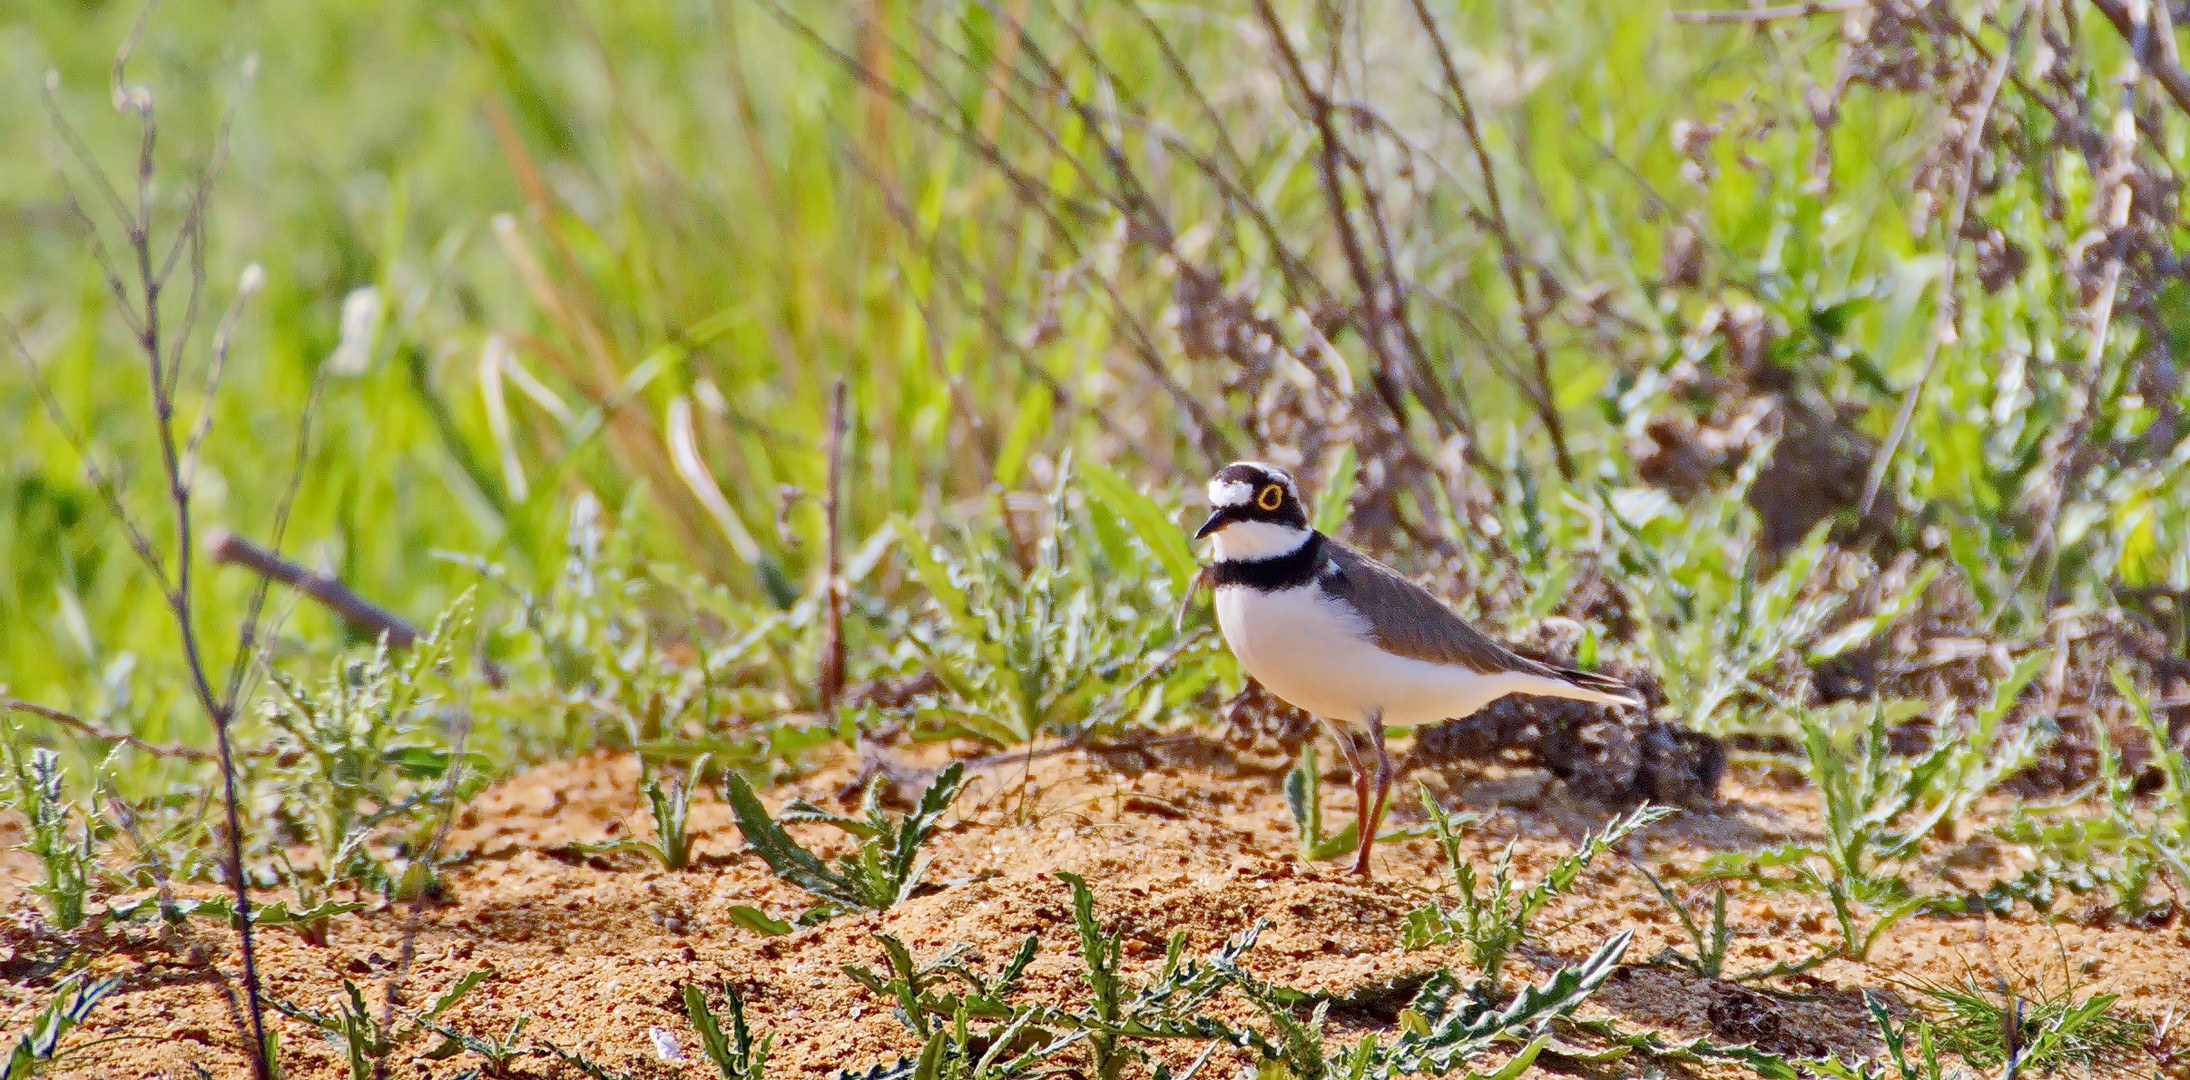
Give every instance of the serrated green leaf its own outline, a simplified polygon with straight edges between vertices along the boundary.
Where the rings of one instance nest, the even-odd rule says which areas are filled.
[[[1155,500],[1135,490],[1123,477],[1101,464],[1089,462],[1078,465],[1079,476],[1090,497],[1113,515],[1124,521],[1163,568],[1171,583],[1173,595],[1183,596],[1200,567],[1191,550],[1186,534]]]

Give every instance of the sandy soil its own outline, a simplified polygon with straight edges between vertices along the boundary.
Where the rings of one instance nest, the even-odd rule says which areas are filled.
[[[1247,965],[1263,977],[1310,990],[1340,990],[1462,961],[1435,950],[1406,953],[1398,943],[1402,917],[1446,881],[1435,842],[1424,838],[1381,846],[1373,884],[1298,858],[1274,763],[1240,762],[1216,744],[1190,743],[1156,763],[1058,755],[983,772],[936,843],[930,880],[955,883],[884,914],[849,916],[773,939],[736,926],[727,909],[744,903],[790,918],[808,902],[747,853],[725,807],[704,794],[693,810],[699,865],[667,873],[635,856],[578,854],[569,845],[645,832],[634,758],[602,755],[533,769],[488,790],[460,814],[448,846],[460,856],[447,901],[418,909],[406,904],[338,919],[324,945],[284,928],[260,934],[260,964],[271,995],[322,1008],[348,977],[377,1003],[400,971],[403,1000],[421,1003],[476,966],[494,974],[444,1019],[474,1032],[497,1034],[525,1014],[533,1034],[640,1077],[712,1077],[677,998],[684,983],[738,986],[758,1028],[776,1034],[770,1077],[817,1077],[891,1058],[915,1047],[882,1002],[840,972],[840,964],[882,964],[873,932],[888,931],[925,957],[962,942],[995,965],[1028,933],[1043,939],[1028,990],[1061,1002],[1080,999],[1077,946],[1058,869],[1081,873],[1093,884],[1099,918],[1126,934],[1129,973],[1153,970],[1174,930],[1195,950],[1211,949],[1259,918],[1272,923]],[[1835,961],[1783,985],[1799,996],[1771,996],[1641,963],[1685,937],[1655,893],[1619,860],[1610,860],[1540,920],[1546,932],[1514,961],[1514,976],[1535,979],[1626,929],[1637,932],[1629,963],[1584,1011],[1634,1027],[1800,1054],[1866,1054],[1877,1047],[1860,995],[1872,990],[1902,1009],[1917,996],[1909,984],[1999,968],[2045,985],[2118,993],[2125,1009],[2158,1021],[2184,1011],[2190,932],[2178,923],[2148,929],[2077,920],[1912,918],[1888,933],[1867,965]],[[201,922],[178,934],[146,928],[108,934],[93,967],[128,979],[70,1041],[124,1035],[70,1058],[60,1076],[247,1076],[220,969],[233,969],[232,939]],[[1484,816],[1470,834],[1469,855],[1485,868],[1510,841],[1516,867],[1531,875],[1613,811],[1571,799],[1538,774],[1468,771],[1412,777]],[[1737,772],[1716,811],[1682,814],[1629,845],[1629,855],[1676,874],[1713,852],[1757,847],[1813,828],[1808,793]],[[1742,894],[1730,913],[1743,932],[1731,969],[1800,957],[1835,933],[1826,907],[1803,896]],[[51,989],[31,968],[25,933],[12,930],[0,1015],[17,1032]],[[337,1077],[342,1062],[305,1024],[275,1014],[289,1078]],[[843,751],[765,797],[835,803],[859,764]],[[417,1056],[441,1041],[429,1035],[399,1054],[390,1077],[447,1077],[480,1063],[467,1055],[434,1062]],[[2179,1040],[2121,1063],[2123,1074],[2181,1073]],[[573,1067],[529,1057],[513,1075],[577,1077]],[[1341,778],[1327,777],[1326,804],[1342,824],[1352,812]],[[6,860],[10,910],[24,910],[21,856]],[[1641,1075],[1646,1063],[1626,1059],[1582,1069],[1603,1076]],[[1995,855],[1976,843],[1957,850],[1955,862],[1981,867]],[[1338,1034],[1377,1028],[1376,1017],[1339,1014]],[[823,847],[833,831],[797,826],[802,840]],[[1421,816],[1402,799],[1401,825]]]

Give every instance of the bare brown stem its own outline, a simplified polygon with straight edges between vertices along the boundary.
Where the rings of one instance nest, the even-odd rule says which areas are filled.
[[[1672,21],[1690,23],[1752,23],[1805,18],[1826,14],[1838,14],[1858,6],[1868,0],[1811,0],[1805,3],[1772,7],[1755,7],[1743,9],[1675,11],[1669,14]]]
[[[215,755],[195,747],[156,744],[134,734],[112,729],[62,710],[0,694],[0,711],[12,711],[38,716],[94,740],[112,745],[126,745],[153,755],[202,762],[215,761]]]
[[[370,601],[339,580],[314,571],[232,532],[217,529],[209,531],[204,538],[207,556],[215,564],[240,566],[259,574],[263,579],[287,585],[325,606],[350,625],[384,639],[391,649],[409,649],[426,636],[425,631],[402,617]],[[498,665],[482,660],[480,667],[491,686],[503,687],[506,675]]]
[[[843,447],[848,422],[847,385],[841,377],[834,382],[829,413],[829,428],[825,449],[827,478],[823,505],[825,541],[824,624],[817,687],[819,709],[825,717],[833,716],[844,687],[845,667],[843,632],[843,606],[846,588],[841,569],[840,498],[842,479]]]
[[[185,437],[175,401],[204,282],[203,207],[225,153],[233,108],[218,131],[215,152],[163,259],[155,259],[154,218],[157,126],[152,93],[126,82],[127,63],[155,7],[148,3],[115,57],[110,85],[116,111],[136,117],[139,135],[134,206],[125,202],[83,140],[62,117],[49,87],[47,102],[55,130],[106,201],[127,240],[133,281],[126,284],[97,236],[98,226],[70,197],[144,364],[150,408],[172,520],[172,551],[163,556],[121,500],[119,488],[96,462],[92,446],[68,419],[19,333],[10,334],[46,410],[73,449],[155,584],[176,625],[191,691],[214,728],[216,753],[197,751],[168,755],[219,762],[225,823],[223,871],[233,894],[248,1017],[249,1058],[255,1080],[271,1080],[275,1074],[265,1035],[264,1011],[254,945],[249,884],[244,865],[237,757],[232,728],[240,700],[235,679],[226,693],[217,693],[207,674],[208,662],[195,616],[192,478],[197,447],[209,425],[204,413]],[[51,709],[26,709],[90,736],[164,753],[170,750]],[[187,252],[189,271],[180,319],[172,335],[164,336],[162,299],[169,278]],[[216,391],[226,349],[225,329],[208,370],[207,389]],[[248,652],[256,636],[257,606],[243,629],[239,649]]]

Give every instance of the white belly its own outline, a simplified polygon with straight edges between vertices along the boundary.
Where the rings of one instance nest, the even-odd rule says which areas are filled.
[[[1397,656],[1375,647],[1364,622],[1345,607],[1325,599],[1314,585],[1269,593],[1238,585],[1216,590],[1217,620],[1228,644],[1247,672],[1278,698],[1320,718],[1362,724],[1372,711],[1380,711],[1385,725],[1414,726],[1467,715],[1494,700],[1536,681],[1518,675],[1485,675],[1462,666],[1434,664]]]

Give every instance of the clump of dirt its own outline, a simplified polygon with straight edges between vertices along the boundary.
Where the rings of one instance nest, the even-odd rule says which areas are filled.
[[[483,793],[463,810],[449,834],[448,896],[431,904],[386,906],[335,919],[320,943],[287,927],[261,931],[258,960],[271,996],[322,1009],[350,978],[377,1008],[390,992],[412,1009],[478,966],[494,974],[442,1019],[471,1033],[500,1033],[521,1015],[533,1018],[527,1031],[613,1070],[650,1078],[712,1076],[678,1000],[683,985],[736,986],[757,1028],[776,1037],[771,1078],[816,1077],[893,1058],[917,1045],[879,1000],[842,973],[843,964],[881,965],[876,932],[893,934],[924,958],[958,945],[992,968],[1032,933],[1041,941],[1026,993],[1063,1005],[1085,1000],[1063,869],[1090,881],[1100,921],[1124,934],[1128,977],[1147,978],[1175,932],[1196,952],[1212,949],[1262,918],[1271,924],[1244,963],[1261,978],[1340,998],[1330,1017],[1335,1041],[1393,1031],[1392,990],[1442,965],[1466,974],[1466,958],[1449,949],[1404,950],[1400,942],[1404,914],[1437,894],[1446,877],[1436,842],[1420,837],[1379,845],[1373,883],[1301,857],[1276,776],[1211,739],[1172,737],[1141,754],[1058,753],[983,767],[934,847],[933,891],[885,913],[843,916],[775,938],[741,928],[730,913],[739,904],[789,918],[809,903],[747,852],[725,806],[703,793],[691,809],[697,864],[679,873],[573,846],[648,831],[633,757],[602,754],[529,770]],[[1782,1053],[1867,1055],[1878,1046],[1861,995],[1875,992],[1905,1012],[1910,984],[1947,981],[1998,962],[2018,971],[2057,972],[2148,1017],[2179,1006],[2184,929],[1913,918],[1886,934],[1867,965],[1834,960],[1810,971],[1794,996],[1743,989],[1641,961],[1687,940],[1660,898],[1614,859],[1592,870],[1538,922],[1543,931],[1508,966],[1514,979],[1540,979],[1624,930],[1636,933],[1628,964],[1587,1006],[1584,1014],[1681,1040],[1751,1041]],[[232,1001],[233,943],[226,930],[195,921],[178,930],[117,930],[83,946],[94,969],[126,980],[71,1041],[118,1036],[71,1057],[62,1074],[90,1077],[245,1075]],[[1530,771],[1463,765],[1416,772],[1439,800],[1478,811],[1465,851],[1484,870],[1509,847],[1515,871],[1530,879],[1614,812]],[[1627,846],[1674,881],[1711,853],[1757,849],[1813,830],[1807,795],[1732,775],[1719,802],[1677,816]],[[1739,892],[1729,908],[1739,930],[1729,970],[1800,959],[1833,934],[1829,909],[1809,896]],[[292,1080],[342,1076],[341,1060],[299,1021],[270,1012]],[[836,801],[866,764],[842,749],[764,796]],[[0,1014],[18,1031],[52,991],[52,975],[18,964],[0,990]],[[440,1040],[420,1038],[391,1062],[389,1077],[452,1077],[467,1062],[423,1058]],[[517,1063],[517,1077],[577,1077],[573,1067],[540,1056]],[[1639,1075],[1655,1066],[1634,1056],[1590,1067],[1599,1075]],[[948,747],[891,748],[915,767],[938,765]],[[9,862],[11,900],[25,911],[24,867]],[[803,842],[825,848],[830,830],[794,824]],[[21,960],[34,946],[19,930],[5,940]],[[1420,824],[1420,810],[1401,799],[1399,825]],[[1233,1021],[1253,1021],[1236,1002],[1222,1007]]]
[[[1424,728],[1406,762],[1409,767],[1502,761],[1515,765],[1541,768],[1561,780],[1570,794],[1614,806],[1651,802],[1684,807],[1707,807],[1714,803],[1727,762],[1726,747],[1716,737],[1650,718],[1666,702],[1661,684],[1649,672],[1614,664],[1603,673],[1622,680],[1644,697],[1644,710],[1625,710],[1565,699],[1506,696],[1466,717]],[[1518,651],[1542,662],[1563,663],[1565,659],[1546,650],[1523,647]]]

